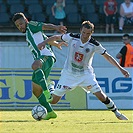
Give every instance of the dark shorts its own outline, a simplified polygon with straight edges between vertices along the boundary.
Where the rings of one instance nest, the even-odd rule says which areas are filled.
[[[55,61],[55,58],[51,56],[47,56],[43,55],[41,56],[35,60],[40,60],[41,61],[43,65],[42,64],[42,69],[44,73],[45,77],[45,79],[47,79],[50,73]],[[32,80],[33,82],[40,85],[36,80],[34,72],[33,71]]]
[[[115,15],[109,15],[107,16],[106,17],[106,24],[110,24],[108,25],[112,24],[115,24],[116,19]]]

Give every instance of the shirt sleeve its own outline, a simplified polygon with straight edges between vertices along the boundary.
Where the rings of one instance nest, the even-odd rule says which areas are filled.
[[[30,21],[28,25],[32,33],[37,33],[35,32],[43,31],[42,28],[42,26],[45,24],[41,22],[31,21]]]
[[[100,44],[97,46],[95,46],[95,52],[100,54],[103,55],[106,51],[106,49]]]
[[[69,42],[72,38],[70,35],[70,33],[66,33],[68,34],[63,34],[61,37],[62,40],[66,42]]]

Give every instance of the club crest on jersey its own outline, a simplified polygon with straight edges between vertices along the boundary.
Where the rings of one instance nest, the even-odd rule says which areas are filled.
[[[86,48],[86,53],[87,53],[91,50],[89,48]]]
[[[77,62],[81,62],[83,59],[83,57],[84,55],[80,53],[76,52],[75,53],[75,59]]]

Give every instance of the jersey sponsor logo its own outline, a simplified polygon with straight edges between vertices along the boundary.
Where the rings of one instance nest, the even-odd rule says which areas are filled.
[[[83,59],[84,55],[80,53],[76,52],[75,53],[75,59],[77,62],[81,62]]]
[[[79,69],[83,69],[83,66],[80,66],[73,63],[70,64],[75,68]]]
[[[70,90],[71,88],[67,86],[65,86],[64,84],[63,89],[67,89]]]

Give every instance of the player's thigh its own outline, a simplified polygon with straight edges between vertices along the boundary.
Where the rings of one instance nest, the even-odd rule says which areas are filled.
[[[41,86],[40,86],[37,84],[33,82],[32,83],[32,91],[35,96],[38,97],[42,94],[43,90],[42,90]]]
[[[54,64],[55,60],[52,56],[47,56],[49,57],[45,56],[43,58],[43,62],[42,69],[45,75],[46,80],[47,79],[49,75]]]
[[[78,86],[77,79],[76,77],[75,77],[70,73],[64,70],[63,70],[61,74],[60,78],[57,84],[55,89],[54,94],[58,96],[62,96],[67,93],[67,92],[72,90],[73,89],[77,86]]]

